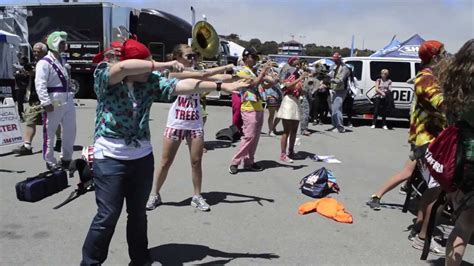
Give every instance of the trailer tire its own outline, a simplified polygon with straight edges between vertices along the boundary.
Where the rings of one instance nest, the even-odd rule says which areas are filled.
[[[86,76],[82,75],[76,75],[78,76],[73,76],[73,78],[78,86],[77,93],[76,91],[75,97],[78,98],[91,98],[93,95],[93,91],[92,93],[91,88],[88,88],[89,83]]]

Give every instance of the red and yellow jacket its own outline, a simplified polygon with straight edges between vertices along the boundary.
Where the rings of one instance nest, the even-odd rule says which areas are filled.
[[[429,143],[447,126],[447,120],[442,110],[443,102],[443,94],[440,88],[438,80],[433,74],[431,68],[425,68],[418,73],[415,80],[415,93],[416,97],[413,104],[410,120],[409,143],[419,147]]]

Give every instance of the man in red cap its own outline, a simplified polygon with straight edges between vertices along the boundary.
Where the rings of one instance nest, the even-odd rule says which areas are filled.
[[[409,142],[412,148],[411,159],[416,160],[419,167],[425,165],[424,155],[428,146],[446,126],[447,122],[444,114],[443,101],[443,96],[436,73],[439,71],[439,63],[445,58],[446,54],[443,43],[434,40],[430,40],[423,43],[419,49],[419,56],[423,67],[417,74],[415,80],[415,99],[413,103],[413,110],[410,117],[410,125]],[[412,247],[422,250],[432,206],[436,200],[440,192],[439,184],[428,174],[422,174],[428,186],[428,188],[420,199],[420,204],[415,228],[419,230],[418,235],[414,236],[412,240]],[[445,254],[444,248],[433,240],[430,247],[430,253],[441,256]]]
[[[335,131],[337,130],[340,134],[345,132],[343,125],[343,112],[342,110],[344,101],[347,94],[347,81],[350,74],[350,71],[346,65],[342,61],[341,55],[337,52],[335,52],[332,58],[336,66],[329,74],[331,78],[331,114],[332,128],[328,131]]]

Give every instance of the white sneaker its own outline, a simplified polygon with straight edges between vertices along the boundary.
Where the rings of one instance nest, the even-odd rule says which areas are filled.
[[[191,207],[192,206],[200,210],[201,211],[209,211],[210,209],[209,203],[208,205],[206,201],[201,195],[197,196],[193,196],[191,203]]]
[[[158,194],[154,195],[150,195],[148,201],[146,205],[146,209],[150,211],[153,210],[162,204],[161,196]]]
[[[272,132],[271,131],[268,135],[271,137],[276,137],[276,134]]]
[[[375,129],[376,128],[374,124],[373,126],[372,124],[371,129]]]
[[[438,243],[432,238],[431,240],[430,251],[429,249],[430,254],[438,256],[445,256],[446,249]],[[413,239],[412,242],[412,247],[419,250],[423,250],[424,244],[424,240],[421,240],[417,234]]]
[[[387,126],[383,126],[384,131],[385,130],[388,130],[388,127]]]
[[[294,161],[285,154],[283,154],[280,156],[280,160],[286,163],[293,163]]]

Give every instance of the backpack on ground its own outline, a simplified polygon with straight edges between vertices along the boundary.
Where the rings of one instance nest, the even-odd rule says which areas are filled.
[[[220,140],[224,140],[234,142],[238,141],[240,139],[241,135],[238,128],[234,125],[231,125],[230,127],[219,130],[216,134],[216,139]]]
[[[326,196],[331,193],[339,193],[340,189],[336,182],[335,178],[331,171],[323,167],[309,174],[301,179],[300,184],[300,188],[303,194],[313,198],[321,198]]]

